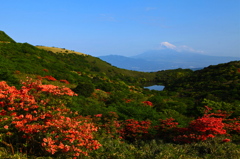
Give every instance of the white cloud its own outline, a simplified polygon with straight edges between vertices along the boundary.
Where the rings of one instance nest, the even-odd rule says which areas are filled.
[[[174,51],[177,47],[174,45],[168,42],[162,42],[161,44],[161,48],[165,48],[174,49]]]
[[[159,49],[170,49],[180,52],[184,52],[182,51],[188,52],[203,53],[204,53],[204,51],[198,50],[196,50],[190,47],[185,45],[177,46],[174,45],[168,42],[161,42],[160,45]]]
[[[200,53],[204,53],[204,51],[198,50],[196,50],[192,48],[185,45],[181,45],[183,46],[179,46],[178,49],[180,52],[183,51],[191,52]]]

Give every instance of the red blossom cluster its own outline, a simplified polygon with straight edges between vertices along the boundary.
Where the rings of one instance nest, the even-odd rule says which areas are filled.
[[[62,87],[51,85],[42,85],[41,81],[40,80],[35,82],[33,82],[30,80],[27,81],[22,83],[24,86],[23,85],[22,89],[30,90],[32,89],[42,92],[46,92],[54,95],[58,95],[60,96],[65,95],[72,96],[76,96],[77,94],[73,92],[70,88],[66,87],[62,86],[64,87]]]
[[[122,128],[119,131],[122,138],[130,140],[141,139],[145,138],[148,135],[151,124],[151,121],[139,121],[132,119],[126,119],[121,125]]]
[[[46,75],[47,76],[41,78],[44,78],[50,81],[57,81],[57,79],[52,76],[48,76]]]
[[[189,143],[199,141],[203,141],[208,139],[209,138],[213,138],[217,136],[215,135],[224,135],[226,134],[226,130],[224,128],[224,123],[223,123],[221,118],[209,117],[210,116],[205,116],[195,120],[190,123],[189,127],[185,128],[179,128],[178,130],[184,133],[184,135],[180,135],[175,138],[174,140],[177,141]]]
[[[42,80],[42,79],[46,79],[50,81],[57,81],[57,79],[53,78],[55,77],[49,76],[47,75],[43,77],[39,75],[38,74],[37,79]]]
[[[49,76],[47,75],[43,77],[38,75],[37,78],[37,79],[42,80],[43,79],[47,79],[49,81],[57,81],[57,79],[52,76]],[[66,84],[70,84],[70,82],[64,79],[62,79],[60,80],[58,81]]]
[[[179,128],[177,129],[180,133],[181,134],[174,138],[175,141],[179,142],[192,143],[190,142],[202,141],[206,140],[209,138],[214,138],[219,135],[229,136],[229,135],[226,128],[227,125],[222,121],[228,120],[229,119],[225,119],[229,116],[229,114],[225,112],[219,111],[216,113],[209,113],[210,110],[213,110],[205,105],[205,114],[201,117],[192,121],[187,128]],[[231,129],[230,126],[232,124],[228,125],[229,129]],[[238,122],[235,120],[234,124],[236,124]],[[233,127],[236,128],[238,127]]]
[[[53,137],[43,138],[43,142],[42,145],[46,150],[52,154],[56,153],[57,152],[74,152],[73,156],[80,156],[81,154],[88,155],[88,153],[81,148],[84,147],[90,150],[94,150],[98,149],[101,145],[97,140],[94,140],[93,133],[95,131],[97,131],[97,127],[96,127],[91,123],[83,117],[79,118],[72,118],[59,115],[57,115],[57,116],[50,121],[49,121],[45,123],[45,127],[50,128],[51,128],[50,134]]]
[[[230,142],[232,140],[228,139],[224,139],[221,141],[226,142]]]
[[[124,103],[129,103],[133,101],[132,99],[122,99],[126,102]]]
[[[70,84],[70,82],[66,80],[62,79],[63,80],[58,80],[61,82],[66,84]]]
[[[166,118],[168,119],[160,119],[159,121],[159,125],[155,126],[155,128],[156,130],[164,132],[164,133],[168,131],[169,130],[177,128],[178,124],[178,122],[174,122],[175,119],[171,118]]]
[[[22,83],[23,87],[19,90],[12,86],[10,86],[4,81],[0,82],[0,124],[4,129],[0,129],[0,134],[2,138],[0,142],[12,148],[12,152],[23,150],[27,153],[43,154],[49,153],[53,155],[59,152],[64,153],[68,156],[73,156],[88,155],[88,152],[92,150],[98,149],[101,145],[98,141],[94,139],[93,132],[97,131],[97,127],[92,124],[90,120],[84,117],[75,115],[64,105],[64,101],[60,100],[52,96],[73,96],[77,95],[68,88],[64,87],[59,87],[51,85],[42,85],[40,81],[32,82],[29,80]],[[37,146],[41,149],[36,149]]]
[[[183,143],[190,143],[195,142],[204,141],[210,138],[214,138],[218,136],[226,137],[230,137],[230,133],[238,133],[239,135],[240,129],[240,119],[226,119],[230,115],[225,112],[219,111],[216,113],[208,113],[212,109],[207,107],[204,115],[190,122],[187,127],[179,127],[179,123],[175,121],[175,118],[160,119],[158,125],[156,126],[151,125],[151,121],[139,121],[132,119],[130,119],[120,122],[115,118],[107,117],[101,114],[97,114],[93,117],[97,118],[94,120],[101,129],[101,130],[105,130],[104,133],[110,134],[111,137],[119,136],[121,138],[132,141],[140,139],[144,139],[154,137],[160,138],[166,141],[173,141]],[[154,134],[150,134],[149,131],[154,130],[158,133]],[[227,138],[221,141],[224,142],[230,142],[230,139]]]
[[[148,106],[152,107],[153,105],[153,103],[149,101],[143,101],[142,103],[147,106]]]
[[[223,120],[225,121],[224,125],[226,130],[231,133],[240,134],[240,118],[235,118],[233,119],[227,119]]]

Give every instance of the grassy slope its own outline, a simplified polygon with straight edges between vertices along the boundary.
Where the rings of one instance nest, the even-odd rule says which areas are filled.
[[[154,80],[155,76],[155,73],[150,73],[134,71],[123,69],[118,68],[96,57],[91,56],[83,53],[70,50],[69,50],[62,48],[51,47],[43,46],[36,46],[37,48],[56,53],[74,53],[78,55],[82,55],[86,57],[84,58],[93,66],[91,67],[96,67],[100,69],[100,72],[104,72],[106,75],[111,76],[114,74],[121,74],[124,76],[126,76],[134,78],[144,78],[147,80]]]
[[[48,51],[50,51],[56,53],[74,53],[80,55],[86,55],[86,54],[79,52],[75,52],[77,51],[70,50],[63,48],[52,47],[44,46],[36,46],[37,48],[42,49]]]
[[[98,58],[92,56],[88,56],[87,55],[86,60],[90,63],[95,67],[96,67],[100,68],[101,72],[107,73],[106,74],[109,76],[113,75],[118,74],[122,75],[126,77],[137,78],[144,78],[148,80],[154,80],[155,76],[155,73],[140,72],[136,71],[129,70],[118,68]]]
[[[76,53],[55,53],[41,49],[26,43],[0,43],[0,69],[4,70],[8,70],[12,72],[18,70],[23,73],[29,74],[42,75],[51,75],[58,79],[64,79],[71,80],[73,82],[77,80],[74,72],[85,72],[89,74],[104,74],[112,78],[116,78],[122,80],[127,79],[127,81],[138,79],[154,80],[156,74],[152,73],[149,73],[133,71],[118,68],[113,66],[108,63],[97,58],[89,55],[84,55]],[[42,69],[48,69],[50,73],[44,73]]]

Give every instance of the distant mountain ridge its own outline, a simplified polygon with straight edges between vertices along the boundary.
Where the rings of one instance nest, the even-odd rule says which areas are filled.
[[[236,57],[230,57],[214,56],[206,55],[194,52],[185,51],[179,52],[175,50],[171,49],[162,49],[160,50],[153,50],[145,52],[141,54],[129,57],[114,55],[100,56],[99,58],[117,67],[123,68],[126,69],[139,71],[152,72],[162,70],[172,69],[183,68],[188,68],[193,69],[206,67],[210,65],[216,65],[222,63],[230,62],[231,61],[240,60],[240,58]]]
[[[141,71],[141,70],[145,72],[150,72],[155,69],[162,68],[163,66],[155,62],[153,63],[143,59],[138,59],[124,56],[118,55],[109,55],[105,56],[99,56],[100,59],[109,63],[114,66],[125,69],[137,71]]]

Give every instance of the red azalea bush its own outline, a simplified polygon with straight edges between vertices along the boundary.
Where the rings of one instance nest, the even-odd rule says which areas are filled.
[[[126,119],[121,125],[122,128],[119,131],[122,138],[133,141],[133,140],[140,139],[144,139],[148,137],[149,130],[151,125],[151,121],[139,121],[132,119]]]
[[[33,82],[30,80],[23,82],[23,87],[18,91],[14,86],[10,86],[4,81],[0,82],[0,124],[2,128],[0,129],[1,143],[10,148],[12,152],[17,151],[38,155],[57,155],[60,153],[64,155],[71,156],[88,155],[88,152],[92,150],[98,149],[101,145],[97,140],[94,140],[93,132],[97,131],[97,129],[89,119],[75,114],[65,107],[65,104],[68,99],[68,96],[73,96],[77,95],[69,88],[50,85],[42,85],[40,81]]]
[[[148,106],[152,107],[153,105],[153,103],[149,101],[143,101],[142,103],[147,106]]]
[[[57,79],[52,76],[44,76],[46,77],[42,77],[50,81],[57,81]]]
[[[225,128],[229,133],[234,134],[240,134],[240,118],[235,118],[233,119],[227,119],[223,120],[227,123],[223,123],[225,124]]]
[[[179,131],[184,133],[184,135],[180,135],[175,138],[174,140],[180,142],[184,142],[189,143],[199,141],[203,141],[208,139],[209,138],[213,138],[217,136],[215,135],[224,135],[226,134],[226,130],[224,128],[224,123],[223,123],[221,118],[209,117],[210,116],[205,116],[200,118],[199,118],[191,122],[188,128],[180,128],[178,129]]]
[[[212,109],[206,106],[206,110],[204,115],[201,117],[192,121],[187,128],[178,128],[177,130],[181,134],[174,138],[174,141],[188,143],[194,142],[207,140],[209,138],[215,138],[216,136],[223,135],[228,135],[226,130],[225,128],[225,124],[223,123],[224,119],[228,116],[227,113],[220,113],[222,112],[216,113],[210,113],[208,112]]]

